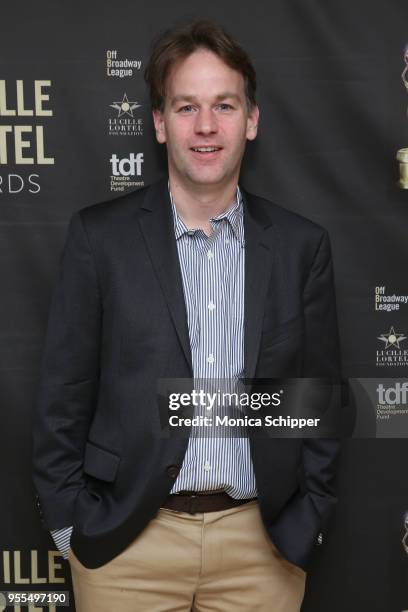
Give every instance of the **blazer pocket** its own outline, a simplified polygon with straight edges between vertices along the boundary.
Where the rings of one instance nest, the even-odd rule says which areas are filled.
[[[268,346],[276,344],[285,340],[291,336],[294,336],[302,334],[304,330],[304,320],[303,315],[300,315],[287,321],[275,328],[267,330],[263,330],[262,335],[262,344]]]
[[[86,474],[107,482],[112,482],[115,480],[121,458],[110,451],[105,450],[91,442],[87,441],[86,443],[83,470]]]

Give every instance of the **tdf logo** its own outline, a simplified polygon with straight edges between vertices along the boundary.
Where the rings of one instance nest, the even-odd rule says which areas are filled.
[[[142,172],[142,166],[144,159],[144,153],[137,153],[137,155],[130,153],[129,157],[120,159],[116,154],[112,154],[110,160],[112,168],[112,174],[115,176],[141,176]]]
[[[382,405],[389,405],[389,406],[405,404],[407,403],[408,382],[404,382],[402,383],[398,382],[393,386],[389,386],[386,389],[382,383],[378,385],[377,389],[378,403]]]

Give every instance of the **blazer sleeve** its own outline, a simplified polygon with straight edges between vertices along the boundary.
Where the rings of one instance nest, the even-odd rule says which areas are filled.
[[[100,341],[102,318],[102,308],[100,291],[95,263],[81,215],[79,211],[71,216],[56,283],[52,298],[41,366],[39,386],[33,425],[33,479],[37,494],[37,503],[45,528],[52,530],[72,524],[75,499],[84,484],[82,473],[84,447],[96,404],[99,378]]]
[[[336,408],[341,411],[341,373],[339,340],[331,250],[328,234],[324,231],[307,280],[304,292],[305,334],[304,378],[329,378],[335,386],[337,400]],[[306,488],[312,504],[321,520],[321,528],[324,528],[326,522],[336,501],[335,479],[337,462],[340,449],[340,441],[336,439],[309,438],[303,440],[303,465]],[[335,415],[337,424],[341,421],[341,415]]]
[[[304,487],[291,500],[272,525],[272,532],[275,544],[282,549],[289,560],[307,570],[314,546],[322,542],[329,518],[336,503],[335,475],[340,446],[339,439],[304,438],[302,442],[302,459],[300,468],[303,472]],[[303,296],[303,301],[305,320],[305,335],[303,378],[329,378],[334,382],[340,382],[340,358],[332,263],[328,236],[326,231],[319,242],[307,279]],[[338,408],[342,405],[339,401]]]

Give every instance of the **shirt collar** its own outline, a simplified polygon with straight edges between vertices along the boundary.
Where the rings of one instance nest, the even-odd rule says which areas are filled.
[[[243,201],[241,191],[237,184],[237,190],[234,202],[228,210],[210,219],[214,221],[225,219],[229,222],[235,236],[242,246],[244,245],[243,207]],[[175,236],[177,241],[182,235],[195,230],[189,230],[178,214],[174,200],[168,182],[168,187],[171,203],[173,216]]]

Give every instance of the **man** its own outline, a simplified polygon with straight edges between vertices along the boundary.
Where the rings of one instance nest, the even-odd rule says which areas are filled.
[[[301,607],[309,558],[324,530],[335,500],[333,482],[338,445],[334,440],[301,439],[169,437],[160,434],[157,383],[159,379],[226,379],[286,377],[339,377],[339,356],[331,258],[327,232],[318,226],[238,187],[238,180],[246,141],[256,138],[259,114],[255,99],[255,73],[246,52],[219,27],[205,21],[165,33],[156,43],[145,74],[150,90],[157,141],[167,145],[169,178],[114,201],[87,207],[72,216],[50,313],[34,433],[34,479],[45,526],[51,530],[62,551],[69,551],[77,610],[165,611],[212,610],[295,612]]]

